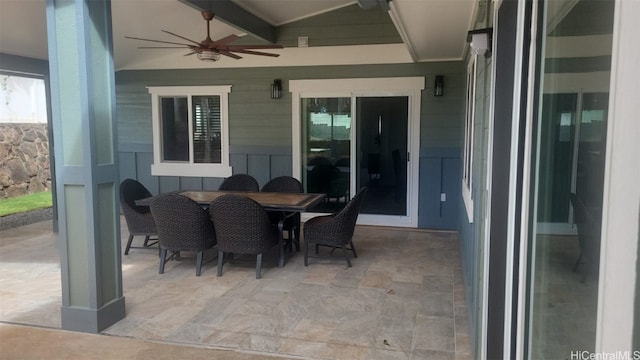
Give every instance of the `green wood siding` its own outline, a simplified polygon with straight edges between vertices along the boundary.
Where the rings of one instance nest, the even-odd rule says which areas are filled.
[[[118,135],[122,176],[140,179],[153,193],[172,191],[179,189],[216,189],[222,180],[217,178],[151,177],[152,147],[151,97],[147,91],[146,86],[211,85],[232,85],[229,97],[230,161],[234,173],[247,173],[255,177],[261,185],[275,176],[291,175],[292,113],[291,97],[288,86],[289,80],[308,79],[425,76],[426,85],[421,97],[420,132],[420,154],[412,154],[411,158],[420,162],[419,216],[419,227],[428,228],[456,229],[460,189],[459,158],[463,135],[463,123],[466,68],[461,62],[377,65],[289,67],[131,71],[121,71],[116,74],[116,80]],[[275,100],[270,98],[270,85],[273,79],[283,79],[283,98]],[[433,84],[435,75],[444,75],[444,97],[433,97]],[[448,203],[440,203],[441,192],[447,192]]]
[[[152,144],[151,97],[148,93],[146,86],[209,85],[231,85],[232,89],[229,95],[229,108],[230,146],[278,146],[291,148],[291,95],[288,90],[288,80],[297,79],[426,76],[426,87],[422,94],[421,119],[421,147],[459,147],[461,142],[462,115],[464,110],[464,68],[461,62],[431,63],[380,65],[288,67],[257,68],[120,71],[116,73],[117,115],[119,144]],[[433,97],[433,79],[436,74],[445,76],[445,97]],[[283,98],[275,100],[270,98],[270,83],[277,78],[283,80]]]
[[[398,33],[388,13],[378,8],[366,10],[361,9],[356,3],[333,11],[281,25],[275,28],[276,43],[288,47],[298,47],[298,37],[308,37],[310,46],[335,46],[382,44],[402,43],[402,39]],[[233,44],[266,44],[270,42],[248,35],[236,41]]]
[[[309,46],[327,46],[373,44],[401,43],[402,41],[392,21],[387,13],[378,8],[365,11],[355,4],[326,13],[280,26],[276,28],[277,42],[286,47],[297,47],[297,37],[302,36],[309,37]]]

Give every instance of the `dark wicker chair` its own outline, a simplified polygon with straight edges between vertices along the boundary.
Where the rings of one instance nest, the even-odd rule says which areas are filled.
[[[136,200],[153,196],[140,182],[132,179],[124,179],[120,185],[120,202],[122,211],[129,231],[129,235],[124,254],[128,255],[130,248],[148,248],[156,244],[157,230],[153,217],[148,206],[139,206],[135,204]],[[145,236],[143,246],[132,246],[133,236]],[[153,241],[150,236],[154,237]]]
[[[184,196],[177,194],[166,194],[158,196],[151,201],[150,207],[157,224],[160,246],[160,263],[159,274],[164,273],[165,263],[173,259],[180,260],[180,251],[192,251],[197,253],[196,270],[196,275],[200,277],[204,251],[216,246],[216,234],[208,213],[196,202]],[[171,251],[171,256],[167,258],[167,251]]]
[[[209,212],[215,226],[216,235],[218,240],[218,270],[217,275],[221,277],[224,260],[224,254],[256,254],[256,277],[258,280],[261,276],[262,255],[277,245],[281,246],[279,250],[280,255],[279,266],[284,265],[284,251],[282,241],[282,228],[284,219],[280,221],[278,226],[274,226],[270,221],[266,210],[256,201],[240,195],[231,194],[221,196],[211,202],[209,208]]]
[[[350,177],[349,173],[344,172],[340,171],[338,167],[332,166],[330,171],[330,175],[327,192],[326,193],[326,200],[331,202],[331,199],[336,199],[336,202],[342,202],[341,198],[344,199],[344,203],[348,202],[350,193],[349,194]]]
[[[307,170],[307,192],[312,193],[328,193],[331,181],[332,173],[332,165],[329,159],[322,157],[316,157],[311,159],[308,164],[312,169]]]
[[[570,193],[569,197],[574,213],[574,222],[577,228],[578,238],[580,253],[573,267],[573,271],[577,273],[579,265],[585,263],[588,267],[583,271],[582,282],[584,282],[589,274],[593,273],[597,274],[599,264],[600,240],[601,226],[600,213],[593,214],[588,209],[584,202],[574,193]]]
[[[236,174],[227,178],[223,181],[219,187],[219,190],[236,191],[259,191],[259,185],[256,179],[250,175],[246,174]]]
[[[280,176],[272,179],[268,182],[262,187],[261,191],[266,192],[282,192],[301,193],[305,191],[301,182],[295,178],[290,176]]]
[[[352,239],[358,215],[367,190],[364,186],[348,204],[339,212],[335,214],[316,217],[311,219],[304,224],[304,265],[308,266],[308,253],[310,244],[314,244],[316,256],[318,253],[318,246],[324,246],[332,247],[332,251],[337,248],[341,248],[347,263],[350,268],[352,266],[348,250],[353,252],[353,256],[358,257],[356,252]]]
[[[270,211],[269,214],[270,221],[274,224],[278,223],[283,216],[288,216],[288,219],[284,222],[284,226],[283,230],[287,231],[288,235],[288,245],[295,244],[296,251],[300,251],[300,213],[290,214],[291,213],[276,212]],[[303,184],[298,180],[290,176],[282,176],[272,179],[263,186],[261,190],[263,192],[277,192],[300,193],[304,192]]]

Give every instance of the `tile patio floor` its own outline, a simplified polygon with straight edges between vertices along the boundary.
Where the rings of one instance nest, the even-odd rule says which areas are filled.
[[[186,252],[181,261],[168,262],[164,274],[158,274],[158,250],[132,249],[128,256],[123,256],[123,281],[127,317],[102,332],[115,337],[216,349],[224,349],[308,359],[471,359],[469,328],[457,234],[424,230],[357,226],[354,239],[358,255],[349,269],[340,254],[333,259],[311,259],[308,267],[303,266],[302,253],[291,253],[284,268],[277,268],[275,253],[264,257],[262,279],[255,280],[255,261],[253,257],[241,257],[225,265],[222,277],[216,277],[216,251],[204,254],[210,261],[204,265],[201,277],[195,277],[195,257]],[[50,231],[51,222],[42,222],[0,232],[0,322],[60,328],[60,273],[56,236]],[[123,222],[122,239],[127,240],[126,227]]]

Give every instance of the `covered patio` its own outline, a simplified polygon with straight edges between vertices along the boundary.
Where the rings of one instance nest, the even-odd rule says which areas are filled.
[[[285,268],[276,267],[276,253],[265,256],[262,279],[256,281],[253,260],[240,258],[227,265],[222,277],[216,277],[215,251],[205,254],[206,263],[199,278],[194,273],[195,257],[185,253],[181,262],[169,262],[163,275],[158,274],[158,255],[156,250],[133,249],[129,255],[122,257],[124,295],[126,299],[126,317],[97,336],[109,336],[168,344],[308,359],[471,359],[468,315],[457,236],[454,232],[362,226],[357,226],[354,239],[359,254],[349,269],[340,256],[330,259],[311,259],[308,267],[303,266],[302,253],[291,253]],[[3,305],[0,311],[0,321],[6,324],[21,324],[60,330],[61,287],[57,235],[51,231],[51,221],[45,221],[0,232],[0,281]],[[123,219],[121,239],[127,239],[126,227]],[[30,354],[28,345],[21,353]]]

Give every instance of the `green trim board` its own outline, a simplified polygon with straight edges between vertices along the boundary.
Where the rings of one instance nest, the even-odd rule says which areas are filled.
[[[120,296],[101,307],[97,309],[84,308],[69,306],[61,306],[62,329],[96,334],[101,332],[125,317],[125,300],[124,296]]]

